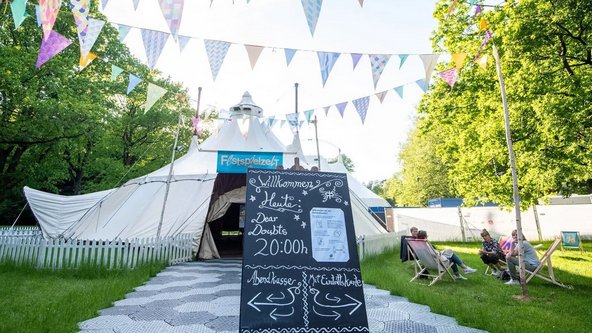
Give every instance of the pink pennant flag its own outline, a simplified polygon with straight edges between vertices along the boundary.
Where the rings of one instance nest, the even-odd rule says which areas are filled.
[[[61,0],[39,0],[40,15],[43,28],[44,36],[44,40],[48,39],[52,32],[53,26],[57,17],[59,10]]]
[[[453,87],[458,76],[458,71],[456,67],[454,67],[439,73],[439,76],[447,82],[450,87]]]
[[[488,28],[487,30],[486,28],[485,37],[474,59],[474,60],[478,59],[480,55],[483,50],[484,46],[487,44],[491,37],[491,34]]]
[[[163,15],[169,27],[171,34],[175,40],[177,40],[178,32],[181,22],[184,4],[184,0],[159,0],[159,4]]]
[[[59,53],[67,47],[72,43],[69,39],[54,31],[51,31],[48,38],[43,40],[40,48],[38,58],[36,64],[37,69],[50,59]]]

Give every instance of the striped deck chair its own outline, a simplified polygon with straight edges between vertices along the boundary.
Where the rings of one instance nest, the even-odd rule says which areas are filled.
[[[415,263],[415,274],[410,281],[411,282],[422,276],[426,276],[432,280],[429,285],[430,286],[442,279],[446,273],[455,281],[450,268],[453,264],[448,260],[442,260],[440,255],[436,252],[432,246],[427,240],[421,239],[407,239],[409,250],[414,254],[413,258]]]
[[[559,246],[561,242],[561,238],[557,238],[543,256],[540,261],[540,264],[532,271],[525,270],[526,276],[526,284],[535,276],[559,286],[570,289],[573,289],[573,286],[568,286],[562,283],[555,278],[553,269],[552,264],[551,257],[553,253]],[[544,266],[547,266],[547,274],[544,274],[543,271]]]

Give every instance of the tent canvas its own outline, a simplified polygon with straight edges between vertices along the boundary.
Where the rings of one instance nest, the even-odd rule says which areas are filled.
[[[217,151],[221,150],[243,152],[267,152],[282,153],[285,161],[290,162],[294,156],[304,156],[299,144],[284,146],[268,127],[257,117],[237,113],[224,123],[217,134],[210,137],[201,144],[193,137],[188,153],[173,162],[169,183],[170,164],[146,175],[129,181],[117,188],[95,193],[72,196],[63,196],[44,192],[25,187],[24,192],[32,210],[46,238],[121,240],[148,237],[155,237],[161,224],[160,236],[173,236],[183,233],[194,234],[194,252],[198,251],[202,242],[205,247],[200,252],[200,257],[209,258],[218,256],[208,223],[224,215],[232,203],[245,203],[245,183],[228,181],[241,176],[216,173]],[[374,235],[388,232],[368,213],[368,200],[380,201],[379,197],[361,185],[348,174],[352,210],[356,235]],[[323,171],[348,173],[343,166],[331,165],[322,160]],[[368,192],[374,194],[373,199]]]

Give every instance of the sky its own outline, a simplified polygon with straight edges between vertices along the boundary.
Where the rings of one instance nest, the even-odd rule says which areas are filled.
[[[324,0],[314,35],[312,37],[300,0],[215,0],[185,1],[179,35],[192,37],[182,53],[171,36],[160,56],[156,68],[188,88],[192,99],[197,99],[198,87],[202,87],[201,111],[210,106],[224,110],[238,103],[245,91],[249,91],[255,103],[264,109],[264,117],[275,116],[277,120],[285,119],[285,115],[295,112],[295,83],[298,83],[298,109],[301,114],[300,119],[304,120],[304,110],[315,110],[320,154],[332,158],[340,152],[346,154],[355,164],[354,177],[363,182],[388,179],[400,169],[398,153],[414,123],[416,113],[415,108],[422,94],[415,81],[425,77],[424,67],[418,55],[432,53],[429,37],[437,25],[432,16],[435,5],[433,0],[365,0],[362,8],[357,0]],[[110,1],[103,11],[109,22],[133,26],[124,41],[139,60],[146,61],[140,30],[136,28],[170,31],[156,1],[141,0],[135,12],[132,0]],[[203,39],[228,41],[232,43],[214,82],[204,45]],[[323,87],[317,51],[342,53]],[[368,54],[393,54],[374,88]],[[299,130],[305,154],[316,154],[314,125],[305,123]],[[367,115],[363,124],[351,101],[364,96],[371,96]],[[250,64],[244,45],[265,46],[254,68]],[[279,120],[274,127],[274,132],[285,142],[292,141],[288,124],[280,126]],[[297,49],[296,53],[288,67],[283,48]],[[364,54],[354,70],[350,53]],[[342,117],[334,105],[342,102],[349,102]],[[382,104],[373,94],[388,90]],[[410,54],[401,68],[399,54]],[[403,85],[403,99],[392,89]],[[325,115],[324,106],[332,106]]]

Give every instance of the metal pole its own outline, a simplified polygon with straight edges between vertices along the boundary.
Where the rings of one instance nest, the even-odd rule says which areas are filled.
[[[493,45],[493,55],[496,63],[496,67],[498,78],[500,85],[501,94],[504,112],[505,128],[506,138],[508,149],[511,168],[511,173],[513,185],[513,195],[517,232],[519,251],[518,255],[519,261],[519,269],[520,283],[522,288],[523,296],[528,298],[528,287],[525,280],[524,252],[523,243],[524,238],[522,231],[520,207],[520,201],[517,178],[517,173],[511,135],[507,102],[505,88],[498,51],[495,45]]]
[[[166,183],[165,195],[164,196],[160,219],[158,226],[157,233],[157,239],[160,239],[161,230],[164,218],[164,215],[167,201],[170,188],[170,182],[172,177],[172,173],[175,159],[175,155],[177,146],[179,133],[181,122],[181,111],[179,111],[178,120],[174,143],[172,153],[172,158]]]
[[[314,121],[315,135],[316,143],[317,155],[317,159],[319,171],[321,171],[320,151],[319,146],[318,136],[317,121],[317,117],[315,114]]]
[[[198,87],[198,95],[197,102],[196,113],[195,117],[198,118],[199,118],[199,114],[200,106],[201,95],[202,87]],[[194,135],[198,136],[197,129],[197,128],[194,128]]]
[[[298,108],[298,90],[299,84],[297,83],[295,83],[295,113],[297,114],[296,118],[298,122],[299,121]],[[297,122],[296,127],[296,133],[299,133],[299,127]]]

